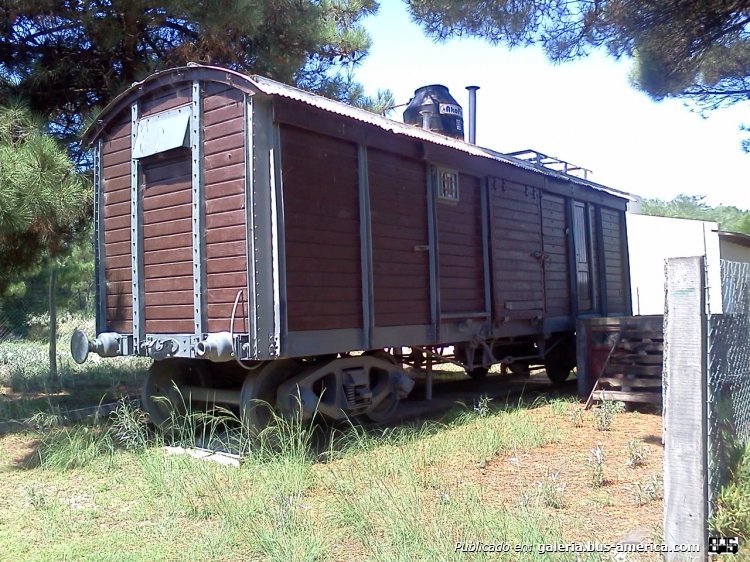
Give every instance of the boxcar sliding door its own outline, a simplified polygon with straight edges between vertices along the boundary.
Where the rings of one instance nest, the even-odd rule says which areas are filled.
[[[543,266],[544,260],[540,206],[541,191],[534,187],[496,178],[492,182],[491,199],[491,230],[494,312],[496,320],[502,323],[517,320],[541,320],[545,312]]]
[[[429,246],[426,190],[426,171],[424,162],[376,149],[368,149],[368,168],[371,218],[374,307],[374,330],[395,326],[425,326],[430,324]]]
[[[442,168],[435,168],[434,173],[437,243],[438,247],[439,297],[441,319],[458,319],[484,316],[486,312],[484,274],[484,247],[482,232],[481,180],[477,177]]]

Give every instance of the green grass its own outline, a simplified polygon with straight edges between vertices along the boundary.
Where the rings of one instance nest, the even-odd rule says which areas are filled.
[[[721,487],[715,497],[712,515],[708,525],[712,531],[721,536],[738,536],[741,540],[740,549],[747,548],[750,541],[750,444],[741,445],[737,444],[732,455],[733,465],[728,472],[727,480]]]
[[[0,342],[0,385],[11,391],[0,398],[0,421],[24,419],[38,412],[57,413],[71,409],[96,405],[104,398],[118,397],[125,388],[138,388],[149,363],[146,359],[125,357],[104,359],[92,354],[84,365],[75,364],[70,355],[70,337],[75,327],[81,327],[88,334],[94,334],[93,319],[73,317],[61,321],[58,331],[57,350],[58,377],[53,380],[50,375],[48,343],[43,340],[25,340]]]
[[[248,454],[241,468],[231,468],[185,456],[165,455],[159,439],[148,432],[137,409],[123,402],[114,420],[106,425],[78,425],[66,428],[52,427],[36,436],[40,441],[35,462],[4,469],[4,493],[0,498],[0,553],[12,560],[271,560],[460,560],[468,555],[456,551],[456,543],[473,541],[534,544],[562,542],[562,532],[545,502],[499,504],[479,483],[461,479],[452,467],[470,466],[479,460],[531,449],[557,440],[559,433],[553,424],[539,422],[519,405],[491,406],[481,413],[458,408],[440,422],[427,422],[372,432],[356,426],[328,430],[286,421],[254,438],[239,436]],[[559,560],[557,554],[511,553],[473,554],[480,559],[507,560]],[[208,427],[213,439],[231,439],[222,432],[223,422]],[[176,437],[188,442],[193,433],[183,432]]]

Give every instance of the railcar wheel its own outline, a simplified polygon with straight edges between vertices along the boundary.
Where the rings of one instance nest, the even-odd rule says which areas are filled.
[[[508,370],[514,375],[519,376],[530,376],[531,372],[530,365],[514,363],[507,366]]]
[[[391,417],[397,409],[400,402],[396,393],[393,392],[379,404],[378,407],[365,413],[364,416],[370,421],[376,423],[381,423]]]
[[[165,359],[154,362],[151,366],[142,388],[141,402],[144,409],[148,414],[152,422],[161,430],[168,430],[177,417],[185,415],[190,398],[181,392],[180,387],[187,385],[192,386],[205,386],[208,378],[208,366],[197,360],[173,359]]]
[[[568,378],[573,368],[574,367],[569,364],[554,362],[545,363],[545,369],[548,377],[554,384],[559,385],[564,383]]]
[[[484,367],[476,367],[470,370],[466,370],[466,372],[472,379],[477,380],[482,380],[486,378],[490,368]]]
[[[252,371],[247,374],[240,393],[240,408],[243,425],[253,433],[258,433],[268,426],[274,416],[277,398],[277,392],[279,385],[298,373],[303,366],[295,360],[277,360],[265,364],[256,371]]]
[[[391,417],[397,409],[400,402],[397,393],[393,391],[374,409],[364,414],[365,418],[374,423],[380,423]],[[367,351],[366,354],[389,362],[397,366],[399,363],[396,357],[384,350]]]
[[[556,342],[551,345],[551,350],[545,355],[545,368],[548,378],[555,384],[562,384],[567,380],[576,363],[576,343],[574,337],[570,334],[563,334]]]

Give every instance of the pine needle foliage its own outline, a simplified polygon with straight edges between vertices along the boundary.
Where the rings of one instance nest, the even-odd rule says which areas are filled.
[[[54,256],[65,250],[74,234],[84,228],[91,210],[91,193],[89,180],[76,170],[64,148],[44,130],[42,125],[23,102],[15,100],[0,108],[0,265],[0,295],[4,294],[10,285],[41,264],[46,258]]]
[[[0,11],[0,76],[10,83],[9,89],[28,99],[33,110],[50,117],[51,131],[73,146],[87,116],[97,106],[102,107],[130,85],[157,71],[193,62],[228,67],[250,74],[260,74],[344,101],[352,101],[367,106],[369,101],[348,77],[349,71],[367,55],[371,41],[362,24],[363,19],[378,10],[377,0],[165,0],[157,4],[142,0],[60,2],[56,0],[7,0]]]
[[[499,0],[492,2],[481,0],[406,0],[411,16],[429,36],[439,40],[467,36],[481,37],[491,43],[517,47],[539,44],[552,62],[561,62],[584,56],[596,49],[603,49],[615,58],[627,57],[633,60],[633,84],[653,98],[680,97],[694,103],[699,110],[709,110],[747,100],[750,96],[750,1],[742,0]]]

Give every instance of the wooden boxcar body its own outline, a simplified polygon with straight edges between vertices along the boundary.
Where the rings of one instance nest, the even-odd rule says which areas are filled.
[[[544,351],[555,338],[572,335],[577,317],[630,314],[630,294],[625,223],[626,197],[603,186],[344,105],[262,78],[211,67],[192,66],[159,73],[130,88],[106,108],[87,136],[95,152],[95,205],[98,338],[87,346],[103,355],[138,355],[165,358],[266,361],[405,346],[427,349],[455,344],[470,367],[499,361],[520,344],[521,355]]]

